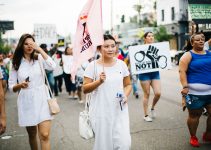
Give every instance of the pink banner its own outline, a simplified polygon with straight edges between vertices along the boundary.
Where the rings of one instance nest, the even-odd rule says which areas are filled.
[[[74,63],[72,66],[71,71],[71,75],[74,80],[78,68],[81,64],[94,56],[96,49],[97,45],[102,45],[104,41],[103,38],[103,34],[102,15],[102,1],[100,0],[88,0],[88,1],[82,10],[79,16],[78,20],[76,33],[74,41],[73,50]]]

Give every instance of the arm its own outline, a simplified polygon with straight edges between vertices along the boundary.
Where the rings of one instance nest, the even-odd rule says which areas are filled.
[[[126,76],[126,78],[125,76],[123,80],[124,90],[124,95],[128,97],[130,95],[132,88],[131,81],[130,80],[130,76]]]
[[[93,79],[86,77],[84,77],[83,86],[82,87],[85,94],[89,93],[93,91],[98,87],[105,81],[106,77],[105,73],[103,71],[100,75],[100,78],[97,80],[93,81]]]
[[[42,55],[38,55],[38,59],[40,59],[43,63],[44,61],[44,69],[51,70],[52,70],[56,67],[56,63],[54,62],[50,56],[48,56],[48,54],[40,47],[35,43],[33,43],[33,47],[35,50],[36,51]]]
[[[17,75],[17,71],[13,68],[10,73],[8,83],[9,83],[9,87],[10,91],[16,92],[20,90],[22,88],[27,88],[28,86],[28,82],[23,81],[22,83],[17,83],[18,78]]]
[[[187,94],[189,90],[188,85],[187,77],[187,73],[188,67],[192,57],[191,56],[190,52],[188,52],[184,54],[181,58],[179,64],[179,71],[180,81],[183,88],[181,92],[183,94]]]
[[[123,103],[127,103],[128,99],[129,94],[130,95],[132,88],[131,81],[130,80],[130,76],[126,76],[125,78],[124,76],[123,83],[124,89],[125,101],[124,99],[125,102]]]
[[[1,78],[0,81],[0,135],[4,133],[6,129],[6,120],[5,105],[5,99],[3,85]]]

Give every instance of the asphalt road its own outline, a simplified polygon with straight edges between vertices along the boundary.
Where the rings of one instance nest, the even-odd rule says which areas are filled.
[[[180,86],[177,66],[170,70],[161,72],[162,94],[161,98],[156,108],[157,118],[151,122],[144,122],[143,117],[143,109],[141,104],[142,102],[141,98],[136,99],[132,94],[129,99],[129,104],[130,124],[132,140],[132,146],[131,150],[190,150],[194,149],[189,144],[189,133],[186,125],[187,111],[183,112],[181,106]],[[85,140],[80,137],[78,131],[78,119],[79,113],[84,108],[83,104],[79,104],[77,100],[72,100],[68,98],[67,93],[63,89],[63,93],[59,95],[58,99],[62,112],[58,115],[57,115],[52,123],[51,136],[51,150],[91,150],[93,145],[94,140]],[[6,101],[7,121],[7,131],[0,139],[0,150],[29,150],[28,137],[25,128],[18,127],[17,108],[16,103],[17,95],[10,92],[8,92]],[[197,135],[200,140],[201,144],[200,150],[211,150],[211,144],[202,143],[201,136],[205,129],[206,121],[206,117],[202,116],[200,120],[199,129],[198,127]],[[10,139],[1,139],[6,137],[4,136],[10,136]],[[142,96],[142,92],[139,85],[140,96]]]

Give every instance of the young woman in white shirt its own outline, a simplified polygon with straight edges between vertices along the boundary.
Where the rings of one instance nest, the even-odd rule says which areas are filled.
[[[44,78],[41,69],[41,65],[43,65],[44,69],[53,70],[56,66],[53,60],[45,53],[43,49],[38,46],[37,45],[32,35],[28,34],[23,34],[20,39],[15,51],[14,56],[12,61],[13,67],[10,73],[9,82],[9,89],[15,92],[19,92],[18,97],[17,103],[18,111],[18,122],[21,127],[25,127],[28,133],[30,146],[34,150],[38,150],[37,135],[38,134],[40,140],[41,150],[50,150],[50,135],[51,121],[53,118],[50,113],[48,104],[47,100],[50,96],[46,86],[44,82]],[[40,53],[35,55],[35,52]]]
[[[115,39],[110,35],[104,35],[104,44],[97,48],[102,55],[99,59],[90,63],[87,67],[84,74],[84,78],[83,87],[84,93],[88,93],[92,92],[93,96],[90,102],[89,112],[91,123],[95,136],[94,150],[130,150],[131,140],[129,125],[129,117],[128,110],[127,99],[130,94],[132,88],[128,69],[125,63],[115,57],[116,47]],[[119,98],[116,97],[119,96]]]
[[[67,93],[68,91],[69,97],[69,98],[73,98],[75,99],[77,98],[76,91],[76,84],[72,82],[71,77],[70,71],[73,63],[73,56],[72,47],[66,47],[64,54],[63,56],[62,54],[62,59],[64,74],[63,73],[64,77],[64,78],[66,89]]]

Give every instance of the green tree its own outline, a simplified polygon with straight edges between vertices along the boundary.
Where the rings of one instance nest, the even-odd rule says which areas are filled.
[[[9,45],[5,45],[2,38],[2,34],[0,31],[0,52],[6,53],[10,53],[8,52],[12,49],[11,48]]]
[[[160,26],[159,28],[155,30],[155,34],[153,35],[155,35],[155,39],[159,42],[165,41],[169,41],[172,37],[172,35],[168,34],[166,28],[164,26]]]
[[[138,4],[133,6],[134,9],[138,14],[137,20],[138,19],[137,21],[140,26],[141,24],[140,17],[141,9],[144,8],[140,5]]]

